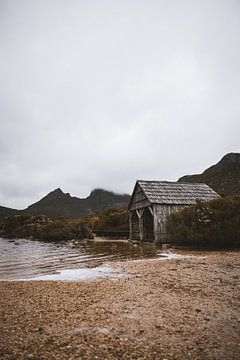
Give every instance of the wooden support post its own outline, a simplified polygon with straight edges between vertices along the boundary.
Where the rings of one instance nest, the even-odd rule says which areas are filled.
[[[153,207],[153,211],[154,231],[154,242],[159,245],[161,245],[161,212],[160,214],[158,206],[154,205]]]
[[[144,209],[140,208],[142,209],[139,209],[139,216],[140,214],[139,221],[139,227],[140,241],[143,241],[144,239],[144,230],[143,215]]]
[[[133,237],[133,233],[132,218],[132,211],[130,211],[129,214],[129,223],[130,235],[130,239],[134,238]]]

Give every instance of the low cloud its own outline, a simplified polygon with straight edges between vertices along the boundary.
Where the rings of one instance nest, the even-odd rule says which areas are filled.
[[[226,152],[239,151],[240,81],[240,51],[239,47],[240,21],[240,3],[234,0],[172,1],[61,1],[2,0],[0,4],[0,44],[1,48],[0,69],[0,117],[1,121],[0,144],[0,205],[23,208],[55,188],[60,187],[65,191],[80,197],[87,196],[93,188],[100,187],[119,192],[130,193],[136,179],[175,180],[184,174],[200,172],[210,165],[217,162]]]

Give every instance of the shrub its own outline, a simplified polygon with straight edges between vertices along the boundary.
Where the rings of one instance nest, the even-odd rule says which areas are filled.
[[[23,238],[27,238],[29,237],[42,240],[49,240],[56,241],[67,240],[75,238],[80,239],[89,238],[93,238],[92,232],[89,228],[85,218],[73,220],[64,218],[56,220],[52,220],[43,215],[34,216],[25,214],[23,215],[18,215],[10,216],[6,218],[2,225],[0,230],[1,236],[10,238],[12,237]]]
[[[104,212],[96,215],[98,216],[94,216],[90,222],[93,226],[91,227],[95,230],[106,231],[128,231],[129,229],[129,218],[128,211],[126,210],[113,209],[109,209]]]
[[[170,215],[167,222],[167,234],[169,242],[174,245],[191,246],[214,248],[240,248],[240,197],[233,197],[231,198],[222,198],[216,199],[210,202],[197,201],[196,205],[190,206]]]

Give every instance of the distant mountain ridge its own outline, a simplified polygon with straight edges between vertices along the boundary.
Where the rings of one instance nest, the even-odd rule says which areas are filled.
[[[240,195],[240,153],[228,153],[216,164],[212,166],[205,170],[202,174],[188,175],[179,178],[178,182],[197,183],[204,183],[208,185],[219,194],[227,196]]]
[[[0,205],[0,219],[10,215],[21,214],[25,213],[33,215],[45,215],[51,218],[64,217],[73,218],[77,218],[81,216],[93,215],[94,214],[105,210],[109,208],[113,208],[126,207],[130,199],[130,196],[126,194],[116,194],[112,192],[101,189],[94,189],[87,198],[72,197],[69,193],[64,193],[59,187],[35,203],[23,210],[19,210],[2,207]]]
[[[54,218],[62,216],[72,218],[77,218],[81,216],[93,215],[97,212],[102,212],[109,208],[113,208],[126,207],[130,200],[130,195],[122,195],[101,189],[94,189],[87,198],[80,198],[72,196],[68,193],[64,193],[59,187],[35,203],[23,210],[18,210],[0,206],[0,220],[7,216],[26,213],[34,215],[45,215],[51,218]],[[205,170],[202,174],[188,175],[182,177],[178,180],[179,182],[200,183],[205,183],[218,193],[221,195],[240,195],[240,153],[229,153],[224,156],[217,164],[212,166]]]

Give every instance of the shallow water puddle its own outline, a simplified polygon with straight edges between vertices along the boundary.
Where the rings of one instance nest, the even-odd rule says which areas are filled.
[[[169,251],[167,252],[163,252],[159,254],[159,257],[163,259],[160,260],[183,260],[190,257],[189,255],[184,255],[173,253]]]
[[[98,277],[105,277],[115,273],[103,267],[107,262],[148,258],[157,258],[160,250],[152,245],[142,244],[136,245],[127,241],[111,240],[96,238],[95,240],[81,241],[46,242],[42,241],[22,239],[15,240],[9,239],[0,239],[0,280],[17,280],[30,279],[53,280],[90,279]]]
[[[115,278],[120,276],[119,271],[106,265],[106,262],[110,262],[128,260],[137,260],[141,261],[145,259],[157,260],[183,260],[190,256],[173,253],[169,250],[162,250],[151,244],[140,243],[136,244],[128,241],[114,240],[98,238],[94,240],[84,241],[47,242],[24,239],[13,240],[0,238],[0,280],[89,280],[99,278]]]
[[[69,269],[62,270],[54,274],[50,274],[32,277],[33,278],[31,278],[26,279],[31,281],[34,280],[42,280],[46,281],[50,280],[51,282],[52,280],[59,281],[57,280],[64,281],[78,281],[91,280],[99,278],[120,278],[124,276],[118,272],[120,271],[109,266],[98,266],[100,267],[92,268]],[[25,279],[18,279],[21,280],[27,280]]]

